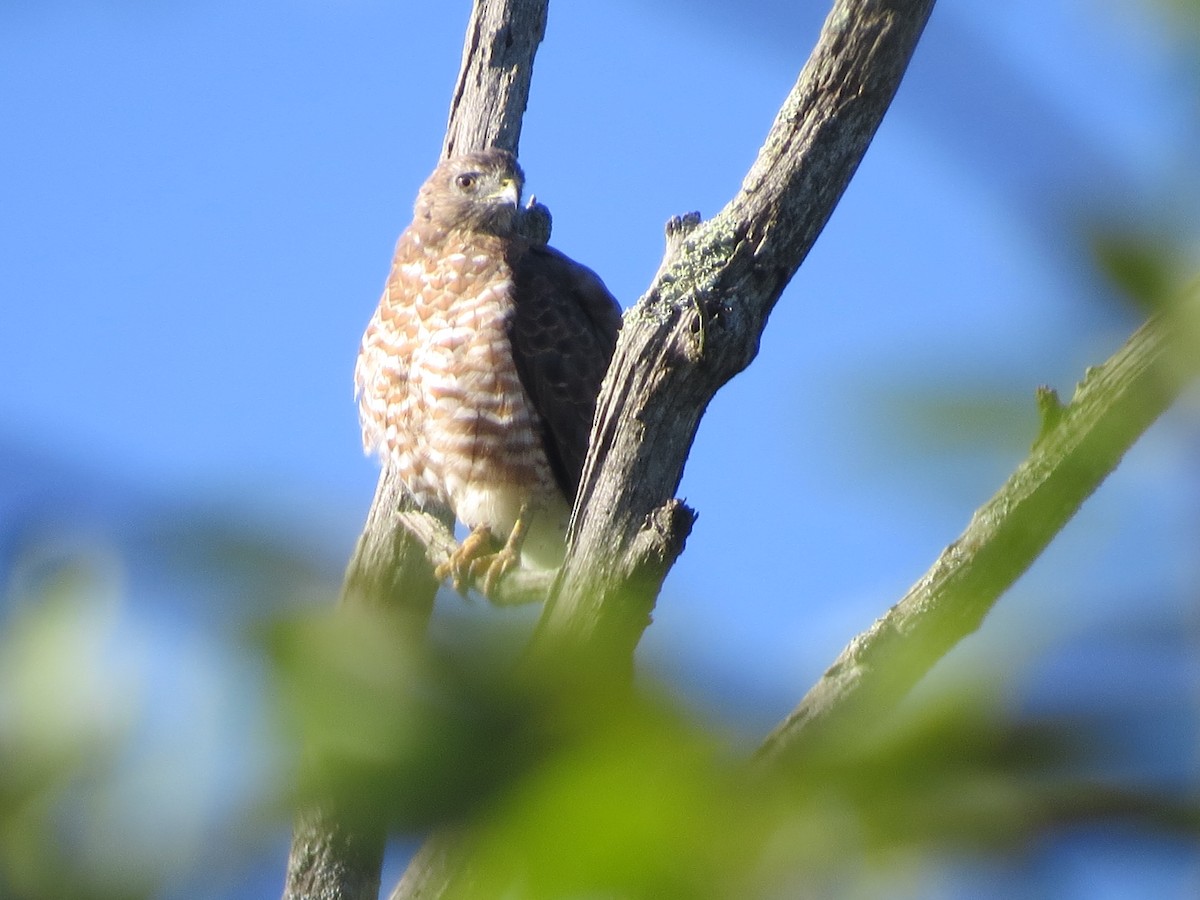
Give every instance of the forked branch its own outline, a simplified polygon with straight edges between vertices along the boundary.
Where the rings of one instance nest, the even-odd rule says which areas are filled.
[[[692,217],[672,221],[666,261],[645,295],[627,315],[615,357],[601,394],[588,458],[573,516],[568,556],[539,624],[534,651],[556,653],[564,649],[601,657],[617,670],[628,669],[665,574],[681,551],[694,516],[674,495],[700,418],[717,389],[753,360],[768,314],[820,232],[857,167],[893,97],[933,5],[933,0],[836,0],[816,48],[775,121],[764,146],[738,194],[715,219],[698,225]],[[440,834],[429,840],[410,865],[391,900],[443,897],[454,883],[470,882],[469,863],[453,834]]]

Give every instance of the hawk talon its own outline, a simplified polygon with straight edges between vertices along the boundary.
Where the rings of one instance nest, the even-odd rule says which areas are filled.
[[[472,580],[478,584],[482,575],[482,583],[478,585],[484,596],[490,598],[494,589],[503,577],[510,571],[518,566],[520,561],[520,551],[511,549],[507,545],[498,552],[472,560],[470,567],[470,573]]]
[[[493,545],[493,537],[487,526],[481,525],[475,527],[445,561],[437,566],[434,571],[435,578],[440,582],[449,577],[453,588],[464,597],[474,577],[474,564],[480,560],[495,555],[486,551]]]
[[[483,584],[483,593],[490,598],[493,589],[502,577],[509,571],[519,565],[522,547],[528,528],[530,516],[529,501],[522,504],[510,534],[502,549],[491,556]]]
[[[449,576],[456,591],[465,596],[468,588],[474,584],[489,598],[503,576],[520,564],[521,548],[528,529],[529,511],[527,503],[522,506],[511,532],[503,547],[493,552],[486,552],[494,543],[494,536],[487,525],[476,525],[446,561],[435,568],[435,576],[440,582]]]

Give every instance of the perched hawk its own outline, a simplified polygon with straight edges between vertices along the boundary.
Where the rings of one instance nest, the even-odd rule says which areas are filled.
[[[611,359],[621,321],[619,306],[596,274],[550,247],[532,242],[520,232],[523,173],[510,152],[490,150],[453,158],[440,164],[418,192],[412,223],[400,237],[382,298],[363,338],[354,376],[365,450],[396,469],[418,504],[447,506],[472,531],[436,576],[450,576],[458,589],[480,576],[485,593],[517,562],[550,568],[561,563],[567,519],[579,483],[600,383]]]

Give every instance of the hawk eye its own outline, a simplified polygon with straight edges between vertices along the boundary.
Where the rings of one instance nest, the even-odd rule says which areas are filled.
[[[454,180],[455,185],[461,190],[468,191],[475,187],[479,177],[478,173],[463,173],[456,176]]]

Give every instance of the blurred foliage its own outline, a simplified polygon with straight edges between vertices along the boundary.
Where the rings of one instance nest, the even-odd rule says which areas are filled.
[[[94,898],[106,900],[151,896],[161,873],[141,865],[126,843],[97,826],[105,819],[105,804],[133,715],[128,685],[104,663],[118,600],[112,578],[115,560],[93,553],[56,563],[43,561],[20,570],[0,640],[0,898]]]
[[[366,822],[416,833],[453,826],[464,838],[471,865],[453,891],[456,897],[559,897],[704,898],[855,895],[857,879],[900,858],[929,861],[945,853],[1017,854],[1050,831],[1085,822],[1126,822],[1156,832],[1196,835],[1199,821],[1194,797],[1170,790],[1082,777],[1080,773],[1101,767],[1112,724],[1075,717],[1032,721],[1013,716],[980,691],[929,698],[880,723],[872,733],[836,736],[784,765],[766,765],[744,755],[718,725],[689,716],[647,686],[625,691],[572,659],[536,668],[520,664],[498,669],[500,654],[485,644],[424,649],[399,626],[382,616],[344,612],[282,622],[269,636],[299,757],[304,798],[334,797]]]
[[[1193,52],[1200,48],[1200,0],[1154,0],[1149,4],[1142,0],[1137,0],[1139,8],[1148,5],[1159,7],[1172,35],[1176,40],[1187,43]]]
[[[1180,295],[1198,274],[1191,266],[1186,247],[1180,244],[1181,229],[1163,223],[1150,230],[1137,230],[1128,223],[1097,224],[1091,228],[1091,247],[1098,269],[1121,294],[1147,314],[1161,311]]]
[[[981,379],[971,382],[949,376],[938,377],[908,376],[902,382],[876,383],[861,389],[864,406],[873,412],[872,426],[878,430],[881,440],[886,436],[889,459],[905,453],[926,458],[932,449],[945,454],[987,451],[999,455],[1009,464],[1026,451],[1038,428],[1037,411],[1029,393],[1016,394],[999,380]]]
[[[1196,837],[1198,818],[1194,783],[1108,775],[1125,727],[1118,708],[1092,717],[1071,713],[1039,718],[1011,710],[978,680],[951,693],[928,692],[863,732],[830,735],[799,758],[770,766],[755,759],[729,725],[687,711],[650,683],[624,689],[572,658],[534,667],[485,629],[456,631],[430,642],[383,613],[344,610],[279,615],[259,625],[249,651],[270,658],[285,771],[295,773],[293,803],[332,798],[362,822],[414,837],[449,827],[461,834],[471,862],[453,897],[585,897],[682,898],[878,896],[881,881],[902,877],[917,885],[945,859],[1016,859],[1048,836],[1082,824],[1120,825],[1150,836]],[[110,810],[135,733],[139,697],[109,656],[123,589],[114,559],[68,559],[17,581],[0,641],[0,898],[131,898],[160,896],[186,872],[177,856],[159,854],[157,841]],[[253,843],[284,827],[292,803],[279,803],[240,831],[237,840]],[[201,883],[228,878],[217,857]]]

